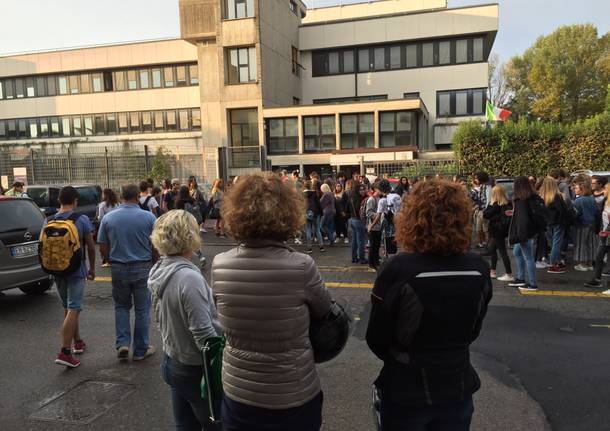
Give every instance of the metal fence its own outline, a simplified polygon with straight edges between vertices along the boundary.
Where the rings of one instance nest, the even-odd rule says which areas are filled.
[[[454,175],[461,174],[459,164],[454,160],[411,160],[413,161],[391,162],[364,162],[365,173],[378,176],[387,175],[396,178],[404,176],[409,177],[422,177],[440,175],[444,177],[449,177]]]
[[[94,184],[117,189],[123,184],[144,179],[150,175],[158,149],[162,148],[164,153],[163,160],[169,167],[169,177],[185,180],[191,175],[196,176],[203,184],[205,173],[205,154],[201,146],[190,143],[180,145],[174,144],[155,144],[149,145],[129,143],[111,143],[107,145],[94,145],[86,143],[71,144],[23,145],[0,146],[0,176],[6,176],[10,185],[15,179],[15,173],[25,168],[28,184]]]

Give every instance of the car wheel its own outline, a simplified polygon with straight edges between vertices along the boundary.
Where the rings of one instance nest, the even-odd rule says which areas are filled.
[[[44,293],[51,288],[52,282],[50,279],[46,279],[35,284],[23,287],[19,287],[21,291],[28,295],[40,295]]]

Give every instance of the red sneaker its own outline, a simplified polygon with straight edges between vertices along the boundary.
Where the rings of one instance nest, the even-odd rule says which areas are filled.
[[[72,352],[76,354],[82,354],[86,348],[86,343],[82,340],[78,340],[80,341],[75,342],[72,349]]]
[[[75,357],[71,355],[67,355],[62,352],[62,353],[59,354],[55,360],[55,364],[62,365],[71,368],[75,368],[79,366],[80,364],[80,360],[76,359]]]
[[[565,268],[564,268],[559,265],[553,265],[547,269],[547,273],[554,274],[562,274],[566,272]]]

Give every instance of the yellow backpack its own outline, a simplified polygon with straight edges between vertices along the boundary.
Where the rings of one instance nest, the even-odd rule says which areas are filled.
[[[44,272],[57,276],[67,276],[72,274],[79,269],[81,264],[82,254],[81,244],[78,230],[75,222],[81,215],[73,213],[66,220],[52,219],[44,226],[40,237],[39,250],[39,259]]]

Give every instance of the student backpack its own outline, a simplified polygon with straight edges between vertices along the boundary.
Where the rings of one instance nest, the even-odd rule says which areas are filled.
[[[82,256],[82,251],[79,233],[75,222],[81,215],[74,213],[64,220],[55,218],[51,219],[43,228],[40,236],[39,249],[39,261],[44,272],[57,276],[65,277],[70,275],[77,271],[81,264]]]

